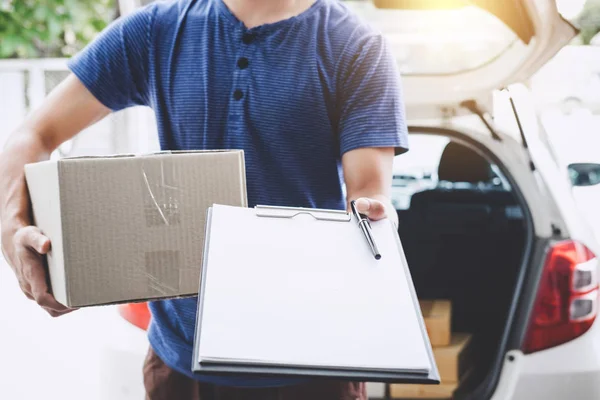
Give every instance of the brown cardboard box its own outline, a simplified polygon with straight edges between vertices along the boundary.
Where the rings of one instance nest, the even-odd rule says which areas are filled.
[[[25,172],[33,207],[35,223],[51,239],[52,249],[47,258],[53,294],[59,302],[71,307],[78,307],[174,297],[194,296],[198,291],[204,239],[206,211],[213,203],[247,207],[244,157],[242,151],[199,151],[195,152],[162,152],[148,155],[68,158],[26,165]]]
[[[457,386],[457,383],[443,383],[438,385],[410,384],[394,384],[390,385],[390,396],[394,399],[449,399],[452,397],[453,393]]]
[[[434,356],[440,376],[441,381],[441,385],[423,385],[401,384],[394,384],[390,385],[391,398],[414,399],[428,399],[451,398],[453,392],[460,382],[464,372],[468,367],[468,346],[470,342],[471,335],[463,333],[453,333],[450,345],[445,347],[438,347],[433,349]]]
[[[447,346],[450,344],[451,336],[451,302],[447,300],[419,300],[425,324],[432,347]]]
[[[462,367],[466,365],[465,357],[467,353],[465,350],[469,343],[471,337],[469,334],[461,333],[453,333],[450,345],[445,347],[438,347],[433,349],[434,357],[440,374],[441,382],[444,383],[456,383],[460,381],[460,374]]]

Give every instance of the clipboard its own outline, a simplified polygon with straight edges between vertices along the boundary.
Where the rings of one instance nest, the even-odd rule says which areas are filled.
[[[355,225],[347,226],[353,222],[353,216],[345,211],[333,210],[259,205],[252,209],[215,205],[207,211],[206,231],[204,249],[204,258],[200,285],[196,328],[191,369],[194,373],[208,375],[235,375],[247,377],[285,377],[339,379],[354,381],[361,381],[399,383],[440,384],[440,378],[415,291],[399,237],[392,223],[386,220],[378,223],[378,232],[385,232],[390,229],[389,236],[395,238],[393,250],[399,253],[401,261],[397,273],[405,279],[408,289],[405,294],[408,298],[408,302],[414,311],[416,317],[414,321],[419,336],[419,340],[424,349],[429,368],[421,370],[378,368],[335,364],[303,364],[280,362],[264,362],[248,359],[231,360],[206,358],[201,355],[201,346],[208,324],[204,318],[207,311],[207,296],[214,292],[207,291],[207,285],[211,285],[211,270],[212,266],[211,239],[215,222],[215,212],[219,216],[230,211],[248,216],[251,212],[256,221],[252,222],[258,224],[271,220],[273,230],[278,226],[275,221],[286,221],[302,219],[304,228],[312,223],[323,224],[335,224],[337,229],[354,229],[357,235],[360,231]],[[384,322],[378,329],[385,330],[386,326]],[[382,256],[386,258],[386,253],[382,252]],[[277,231],[271,233],[277,236]]]

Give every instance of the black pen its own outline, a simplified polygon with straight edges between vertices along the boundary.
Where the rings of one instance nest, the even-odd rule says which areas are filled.
[[[350,203],[352,213],[353,213],[357,220],[359,228],[361,229],[369,245],[376,260],[380,260],[381,256],[374,241],[372,233],[370,224],[367,216],[358,212],[354,199]]]

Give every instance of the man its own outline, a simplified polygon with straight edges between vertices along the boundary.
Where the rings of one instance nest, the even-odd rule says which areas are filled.
[[[147,105],[155,110],[162,149],[245,149],[249,203],[343,209],[349,200],[356,199],[359,209],[373,219],[397,218],[388,197],[394,149],[407,150],[407,135],[398,72],[385,41],[335,0],[180,0],[154,3],[115,23],[69,63],[72,73],[15,132],[0,159],[0,210],[3,250],[25,293],[53,316],[71,312],[49,294],[42,260],[52,244],[32,223],[23,165],[47,159],[55,148],[88,126],[115,111],[134,105]],[[366,399],[365,385],[358,383],[290,379],[194,376],[190,371],[196,298],[152,302],[152,322],[148,332],[151,345],[144,368],[144,378],[148,399]]]

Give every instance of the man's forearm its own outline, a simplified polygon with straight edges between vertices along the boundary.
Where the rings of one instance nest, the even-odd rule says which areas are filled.
[[[49,158],[51,152],[38,135],[29,131],[18,131],[12,135],[0,156],[0,223],[3,233],[14,232],[24,226],[31,224],[29,196],[25,179],[24,168],[25,164],[41,161]]]
[[[7,229],[16,230],[22,226],[31,224],[29,197],[25,180],[24,169],[25,164],[41,161],[49,158],[52,151],[62,143],[68,140],[93,123],[100,120],[109,114],[110,110],[97,100],[74,75],[70,75],[59,84],[44,101],[38,109],[31,113],[21,126],[10,138],[4,152],[0,154],[0,221],[3,233],[7,233]]]
[[[397,226],[398,218],[389,196],[391,189],[394,152],[393,148],[360,148],[346,152],[342,157],[343,172],[346,185],[348,201],[355,200],[362,198],[369,199],[373,201],[357,204],[358,210],[363,210],[372,219],[380,219],[386,217],[391,220]]]

